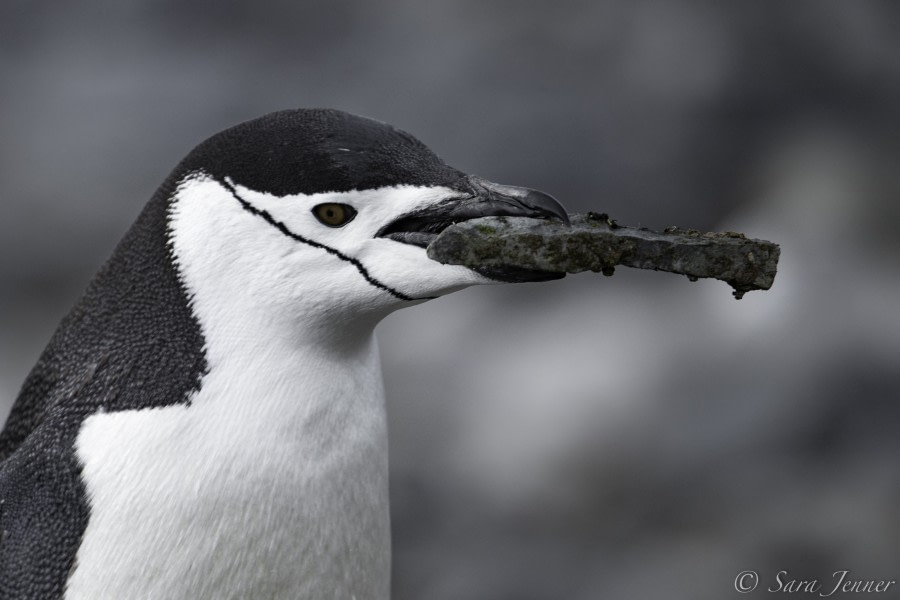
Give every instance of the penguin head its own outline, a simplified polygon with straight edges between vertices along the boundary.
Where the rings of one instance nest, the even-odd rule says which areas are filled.
[[[462,266],[444,265],[427,258],[425,247],[449,224],[483,216],[520,216],[567,221],[566,211],[551,196],[534,190],[495,184],[451,168],[414,137],[387,124],[338,111],[309,109],[276,112],[230,128],[204,141],[185,158],[169,180],[175,184],[168,207],[168,234],[174,260],[191,294],[207,288],[219,295],[239,295],[247,302],[298,307],[308,312],[383,313],[475,284],[552,279],[562,275],[508,270],[473,270]]]

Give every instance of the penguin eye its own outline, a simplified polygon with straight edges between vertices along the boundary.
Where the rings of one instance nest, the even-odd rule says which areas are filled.
[[[331,227],[340,227],[353,220],[357,213],[355,209],[349,205],[337,203],[323,203],[315,206],[312,211],[316,218],[325,225]]]

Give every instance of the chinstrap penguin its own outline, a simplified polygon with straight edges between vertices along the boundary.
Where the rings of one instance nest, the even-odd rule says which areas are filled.
[[[387,435],[383,387],[373,327],[390,312],[476,284],[551,279],[560,275],[517,271],[481,271],[440,264],[426,257],[426,244],[451,223],[489,214],[568,220],[565,211],[549,194],[495,184],[450,168],[416,138],[389,125],[334,110],[291,110],[273,113],[224,131],[196,146],[163,183],[56,333],[25,382],[0,438],[0,599],[63,600],[388,599],[390,592]]]

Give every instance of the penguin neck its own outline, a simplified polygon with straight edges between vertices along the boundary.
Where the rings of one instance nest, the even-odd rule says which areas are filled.
[[[87,420],[77,444],[92,502],[92,515],[66,600],[128,597],[129,590],[146,590],[147,598],[200,599],[251,597],[281,598],[389,598],[390,562],[387,429],[381,371],[372,327],[362,324],[338,337],[341,343],[320,345],[316,328],[307,328],[286,313],[274,315],[250,301],[221,295],[189,277],[184,278],[204,340],[207,369],[187,408],[97,414]],[[134,473],[140,478],[125,485],[109,474]],[[112,559],[107,552],[110,547],[118,550]]]
[[[202,335],[206,369],[185,405],[158,410],[99,413],[87,418],[75,445],[93,510],[65,600],[126,597],[137,588],[147,597],[186,600],[222,598],[385,598],[389,597],[390,552],[387,427],[379,359],[373,331],[377,318],[362,316],[332,322],[328,337],[329,315],[310,301],[292,304],[271,296],[262,297],[249,285],[259,268],[242,253],[223,271],[221,255],[227,248],[196,227],[200,221],[174,223],[170,212],[168,228],[172,260],[195,323]],[[124,486],[119,474],[136,474]]]
[[[229,364],[234,367],[233,361],[268,361],[274,368],[280,357],[290,356],[292,360],[302,360],[285,366],[294,373],[303,364],[313,368],[318,364],[332,362],[355,363],[377,352],[377,346],[374,342],[374,330],[380,318],[372,315],[353,315],[342,318],[331,315],[314,305],[303,305],[275,307],[257,304],[251,293],[244,296],[231,294],[226,302],[221,302],[222,294],[215,290],[206,290],[190,285],[192,297],[192,309],[203,333],[207,358],[211,364]]]
[[[287,424],[312,444],[320,445],[322,436],[329,437],[331,432],[384,423],[384,394],[378,350],[372,325],[363,323],[351,330],[344,330],[329,338],[320,334],[320,328],[291,319],[286,321],[236,307],[234,312],[218,313],[214,321],[202,313],[197,317],[204,333],[208,371],[202,383],[202,393],[195,395],[194,403],[211,403],[214,411],[231,419],[234,425],[242,427],[254,421],[265,427],[276,424],[281,427]],[[330,416],[325,421],[319,418],[324,410]]]
[[[323,309],[312,285],[306,294],[293,294],[294,303],[272,295],[262,297],[244,282],[253,281],[256,267],[245,252],[230,265],[230,272],[221,277],[214,262],[204,262],[198,239],[180,235],[177,222],[172,236],[175,256],[194,258],[177,264],[203,337],[208,368],[189,410],[197,456],[229,456],[225,467],[203,464],[196,470],[219,469],[240,474],[237,481],[226,475],[209,484],[216,498],[234,497],[235,513],[213,518],[239,525],[248,540],[230,554],[264,557],[257,562],[267,565],[266,573],[254,568],[254,561],[234,566],[248,592],[229,590],[233,597],[259,597],[270,579],[283,582],[278,597],[389,597],[390,537],[388,502],[388,443],[383,384],[374,330],[379,314]],[[246,506],[255,506],[266,518],[247,523]],[[272,236],[274,243],[285,243],[281,238]],[[236,528],[226,524],[221,530],[230,531]]]
[[[186,333],[196,332],[199,377],[160,409],[100,411],[84,419],[75,445],[92,511],[65,599],[129,598],[137,588],[148,598],[207,600],[214,598],[389,598],[390,570],[387,427],[382,382],[374,327],[382,314],[366,305],[340,306],[343,298],[327,303],[322,286],[342,289],[325,269],[313,270],[327,253],[292,246],[289,239],[266,230],[263,222],[211,193],[161,196],[151,215],[138,232],[150,231],[145,244],[127,250],[132,262],[117,259],[111,280],[129,313],[113,312],[131,326],[128,340],[178,339]],[[140,288],[147,246],[174,293],[149,297]],[[185,361],[163,344],[145,345],[135,364],[155,363],[166,370]],[[267,259],[295,252],[303,266],[287,274]],[[187,314],[169,321],[165,332],[146,324],[150,316],[175,309]],[[130,386],[124,391],[143,395],[146,386]],[[147,277],[145,285],[158,288],[158,277]]]
[[[190,309],[203,335],[207,372],[201,384],[203,393],[195,394],[191,403],[215,402],[217,413],[232,418],[237,425],[249,420],[262,422],[312,414],[325,405],[336,418],[383,421],[383,389],[374,329],[383,312],[341,307],[323,297],[321,276],[328,270],[313,271],[305,282],[302,268],[287,274],[278,268],[277,257],[292,254],[301,257],[300,265],[314,269],[329,256],[317,248],[297,247],[296,242],[276,232],[262,220],[250,215],[229,197],[218,197],[214,186],[188,186],[174,193],[169,211],[168,230],[172,261],[190,301]],[[322,426],[339,427],[343,424],[336,422]]]

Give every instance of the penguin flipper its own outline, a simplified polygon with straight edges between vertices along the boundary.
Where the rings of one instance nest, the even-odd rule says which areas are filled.
[[[109,384],[105,355],[76,371],[77,376],[67,379],[61,378],[43,361],[39,362],[26,382],[0,437],[0,449],[3,453],[0,462],[0,597],[27,600],[61,600],[89,515],[89,508],[74,445],[84,410],[104,403],[95,396],[99,384]]]

